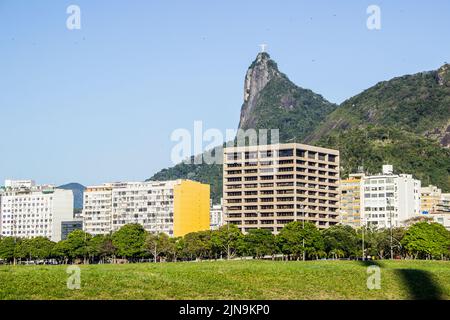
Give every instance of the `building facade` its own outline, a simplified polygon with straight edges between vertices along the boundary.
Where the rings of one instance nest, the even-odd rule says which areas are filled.
[[[222,204],[219,204],[215,205],[211,205],[210,212],[210,229],[212,230],[216,230],[220,228],[224,223],[223,210]]]
[[[341,196],[340,201],[339,219],[341,224],[345,225],[349,225],[356,228],[361,226],[361,187],[363,180],[364,174],[351,174],[349,178],[341,180],[340,191]]]
[[[210,190],[208,185],[188,180],[177,180],[175,181],[127,182],[88,187],[85,192],[83,214],[84,230],[91,234],[107,234],[118,230],[124,225],[134,223],[141,224],[145,230],[154,233],[165,233],[171,236],[182,236],[188,233],[209,229],[210,220],[209,215],[209,206]]]
[[[76,219],[69,221],[62,221],[61,226],[61,240],[66,240],[69,234],[76,230],[83,230],[83,221],[81,220],[74,220]]]
[[[10,236],[14,237],[31,238],[40,236],[48,238],[53,241],[61,241],[61,225],[62,221],[73,219],[73,194],[71,190],[66,190],[58,189],[51,185],[36,185],[34,181],[30,180],[7,180],[4,187],[0,191],[0,235],[6,237]]]
[[[442,193],[441,196],[440,200],[436,206],[436,209],[428,216],[432,218],[433,218],[434,221],[443,225],[448,230],[450,230],[450,193]]]
[[[435,213],[440,202],[441,202],[442,192],[438,187],[430,185],[430,186],[421,188],[421,208],[420,210],[422,214],[428,214]]]
[[[83,225],[83,230],[93,235],[102,234],[108,234],[112,229],[111,219],[112,217],[112,194],[113,184],[106,184],[104,185],[87,187],[83,196],[84,199],[82,215]]]
[[[436,207],[436,213],[441,214],[449,214],[450,216],[450,193],[443,193],[442,195],[441,193],[441,198],[439,202]]]
[[[308,221],[314,224],[319,228],[326,228],[338,223],[339,193],[339,151],[300,144],[294,143],[244,147],[232,147],[224,148],[223,182],[223,203],[225,222],[238,226],[241,231],[245,233],[252,229],[266,229],[276,234],[288,223],[294,221]]]
[[[412,175],[402,174],[394,174],[392,165],[384,165],[382,173],[370,176],[364,176],[363,179],[361,194],[363,195],[361,198],[361,212],[362,224],[379,228],[385,228],[402,226],[404,221],[420,215],[420,197],[421,183],[419,180],[413,179]]]

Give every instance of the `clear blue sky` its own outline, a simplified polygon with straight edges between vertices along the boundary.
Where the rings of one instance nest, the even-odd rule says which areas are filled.
[[[339,103],[382,80],[405,74],[435,69],[450,59],[450,1],[298,1],[231,1],[195,0],[163,1],[105,1],[87,0],[55,1],[0,0],[0,126],[2,135],[0,141],[0,182],[7,178],[32,178],[39,182],[60,184],[74,181],[86,184],[123,180],[144,180],[160,169],[171,165],[170,153],[174,143],[170,141],[170,133],[177,128],[192,129],[194,120],[203,120],[205,128],[237,128],[243,95],[243,81],[246,70],[258,52],[258,44],[264,42],[269,45],[268,51],[279,66],[296,84],[316,91],[332,102]],[[374,3],[381,7],[382,30],[372,32],[366,28],[367,6]],[[66,9],[71,3],[81,7],[81,30],[67,30],[66,25]]]

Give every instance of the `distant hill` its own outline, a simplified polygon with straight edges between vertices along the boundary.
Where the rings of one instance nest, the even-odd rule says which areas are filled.
[[[450,65],[446,64],[437,70],[398,77],[382,82],[345,101],[324,120],[307,138],[306,142],[314,142],[332,133],[343,132],[348,129],[363,128],[371,125],[398,129],[433,139],[444,147],[450,147]]]
[[[82,209],[83,207],[83,197],[84,191],[86,187],[78,183],[70,183],[58,187],[59,189],[72,190],[74,195],[74,209]]]
[[[341,164],[343,177],[361,167],[368,173],[379,173],[382,164],[393,163],[396,173],[411,173],[416,178],[421,179],[424,185],[433,184],[450,193],[450,64],[445,64],[437,70],[398,77],[378,84],[345,101],[339,106],[329,102],[320,95],[297,86],[278,70],[277,64],[265,53],[260,53],[247,71],[244,86],[244,102],[241,108],[239,128],[272,129],[280,129],[280,142],[297,142],[333,148],[341,151]],[[182,178],[195,180],[211,184],[211,197],[216,204],[222,195],[222,166],[202,164],[179,164],[155,174],[150,180],[161,180]],[[222,148],[216,148],[217,152],[222,152]]]
[[[450,66],[446,64],[437,70],[402,76],[381,82],[344,102],[334,111],[305,139],[305,143],[336,148],[341,151],[341,164],[343,176],[354,171],[361,165],[368,174],[378,172],[382,164],[389,163],[394,165],[394,171],[401,173],[411,173],[425,185],[434,184],[446,191],[450,190]]]

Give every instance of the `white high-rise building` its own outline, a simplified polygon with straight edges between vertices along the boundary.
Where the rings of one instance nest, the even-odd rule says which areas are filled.
[[[167,181],[165,182],[132,182],[117,186],[112,191],[113,206],[112,215],[112,231],[116,231],[126,224],[135,223],[142,224],[147,231],[155,233],[164,233],[173,236],[174,186],[179,182],[175,181]]]
[[[111,231],[112,189],[114,184],[106,184],[98,186],[91,186],[87,187],[84,193],[83,209],[82,213],[83,225],[83,230],[93,235],[103,234],[107,234]]]
[[[216,230],[220,228],[224,223],[223,209],[222,204],[219,204],[215,205],[211,205],[210,212],[210,222],[211,230]]]
[[[84,193],[84,206],[82,214],[83,220],[83,230],[93,235],[106,234],[117,231],[126,224],[141,224],[146,231],[154,233],[165,233],[171,236],[182,236],[186,233],[209,229],[209,186],[201,183],[188,180],[176,180],[171,181],[127,182],[111,183],[98,186],[88,186]]]
[[[382,174],[363,177],[361,183],[361,212],[362,224],[383,228],[402,226],[404,222],[409,219],[420,215],[420,199],[421,181],[413,178],[412,175],[404,174],[394,174],[392,165],[384,165]]]
[[[9,236],[25,238],[31,238],[39,236],[47,237],[53,241],[60,241],[61,237],[61,221],[72,220],[73,216],[73,191],[58,189],[51,185],[36,185],[34,181],[30,180],[6,180],[4,187],[0,189],[0,235],[4,237],[9,237]]]

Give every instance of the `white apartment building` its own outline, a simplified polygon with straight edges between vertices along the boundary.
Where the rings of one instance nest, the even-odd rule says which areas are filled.
[[[121,185],[116,185],[112,190],[113,207],[112,214],[112,231],[116,231],[126,224],[135,223],[143,225],[144,229],[150,232],[159,233],[163,232],[171,236],[173,235],[174,187],[177,183],[176,181],[167,181],[165,182],[132,182]]]
[[[12,237],[30,238],[41,236],[46,237],[53,241],[61,241],[61,222],[67,220],[72,220],[73,216],[73,194],[71,190],[66,190],[58,189],[51,185],[36,185],[34,181],[30,180],[5,180],[5,186],[0,189],[0,235],[4,237]]]
[[[210,222],[211,230],[216,230],[220,228],[224,224],[223,209],[222,204],[218,204],[216,205],[212,205],[210,211]]]
[[[170,235],[173,234],[173,188],[177,181],[169,181],[165,182],[132,182],[110,183],[99,186],[88,186],[84,194],[83,224],[84,231],[94,235],[99,234],[106,234],[116,231],[126,224],[135,223],[142,224],[147,231],[158,232],[165,232]]]
[[[84,193],[84,206],[82,214],[83,220],[83,230],[93,235],[115,232],[125,225],[134,223],[142,225],[146,231],[154,233],[165,233],[171,236],[181,236],[189,232],[204,230],[209,228],[209,185],[187,180],[176,180],[174,181],[123,182],[106,184],[98,186],[88,186]]]
[[[370,226],[374,226],[378,228],[385,228],[402,226],[404,221],[420,215],[420,206],[421,202],[420,198],[421,182],[420,180],[413,179],[412,175],[404,174],[394,174],[392,165],[384,165],[381,174],[369,176],[364,176],[361,183],[361,215],[362,223]]]
[[[112,190],[114,184],[105,184],[98,186],[90,186],[85,190],[84,195],[82,216],[83,222],[83,230],[93,235],[104,234],[108,234],[111,230]]]

